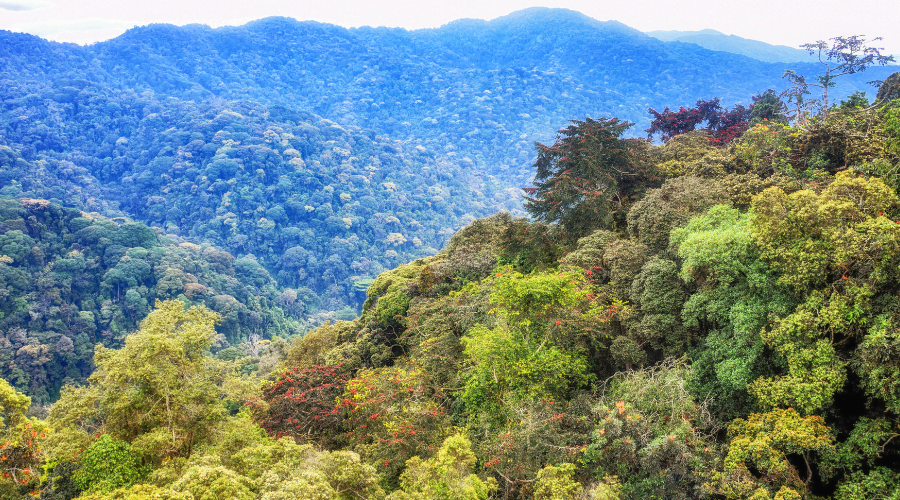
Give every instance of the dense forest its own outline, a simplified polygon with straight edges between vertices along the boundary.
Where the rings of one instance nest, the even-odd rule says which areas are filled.
[[[240,258],[255,258],[282,287],[313,290],[323,311],[360,308],[366,287],[379,273],[408,261],[436,253],[463,225],[502,209],[521,216],[520,189],[531,181],[535,140],[547,142],[565,119],[614,115],[638,124],[625,134],[638,137],[653,118],[646,110],[718,97],[723,106],[750,105],[750,96],[770,88],[785,88],[784,66],[679,43],[665,43],[615,22],[601,22],[565,9],[528,9],[489,22],[462,20],[434,30],[352,29],[275,17],[231,28],[155,25],[134,29],[115,39],[84,47],[50,42],[28,35],[0,31],[0,144],[27,163],[0,159],[0,194],[40,199],[113,218],[124,216],[195,244],[210,244]],[[843,99],[889,73],[877,64],[867,72],[836,79],[831,94]],[[811,77],[822,65],[797,63],[792,70]]]
[[[217,351],[245,343],[252,338],[257,342],[289,337],[305,332],[305,304],[317,305],[317,298],[310,289],[281,289],[257,261],[250,258],[238,259],[213,247],[173,241],[142,224],[123,218],[110,219],[53,204],[45,200],[0,197],[0,332],[0,376],[28,393],[37,406],[55,401],[63,384],[83,384],[93,370],[94,345],[120,348],[126,336],[134,330],[158,300],[178,299],[187,304],[206,305],[220,315],[214,347]]]
[[[269,106],[308,111],[346,126],[359,127],[470,161],[484,172],[515,178],[517,189],[529,182],[534,140],[549,141],[564,120],[589,116],[617,117],[638,123],[637,135],[650,123],[645,110],[717,96],[728,106],[746,102],[749,96],[769,88],[784,89],[784,63],[771,63],[682,43],[666,43],[614,21],[602,22],[566,9],[531,8],[490,21],[459,20],[437,29],[414,30],[363,27],[354,29],[284,18],[267,18],[239,27],[153,25],[135,28],[114,39],[84,47],[49,42],[29,35],[0,32],[0,80],[8,95],[1,100],[14,118],[32,115],[19,107],[44,100],[73,102],[77,106],[90,106],[90,94],[79,95],[80,82],[90,82],[112,95],[125,91],[197,102],[249,100]],[[850,75],[836,84],[842,97],[867,88],[866,81],[883,80],[891,71],[875,67],[863,75]],[[809,76],[819,73],[820,64],[796,63],[789,67]],[[104,106],[91,113],[107,113]]]
[[[92,360],[67,364],[58,402],[38,413],[23,392],[0,380],[1,498],[94,499],[555,499],[872,499],[900,497],[900,369],[897,365],[900,264],[900,73],[884,81],[874,102],[859,94],[790,119],[790,108],[773,92],[758,94],[750,107],[723,108],[716,100],[654,113],[649,131],[661,144],[628,136],[635,124],[613,118],[573,120],[550,145],[537,143],[533,185],[525,190],[526,219],[503,212],[473,221],[454,234],[442,251],[383,271],[369,284],[360,317],[326,324],[285,340],[299,324],[289,300],[259,264],[214,249],[175,241],[127,218],[109,219],[34,199],[3,198],[2,275],[13,284],[26,272],[42,277],[18,299],[3,298],[4,319],[13,318],[5,339],[12,343],[33,328],[45,332],[16,351],[66,357],[79,335],[100,340]],[[269,341],[241,342],[236,328],[268,329]],[[92,296],[67,313],[51,297]],[[152,309],[131,334],[121,337],[142,307]],[[226,292],[239,317],[218,305]],[[83,381],[79,366],[90,362],[93,372]],[[10,163],[27,162],[6,151]]]
[[[273,18],[235,28],[148,26],[115,39],[83,48],[0,31],[0,391],[0,500],[290,500],[377,500],[900,499],[900,76],[864,37],[839,37],[805,47],[830,63],[786,68],[684,44],[666,44],[613,22],[602,23],[565,10],[530,9],[490,22],[463,20],[435,30],[352,29]],[[878,90],[867,95],[859,83],[873,80]]]
[[[358,282],[372,279],[381,272],[406,261],[435,253],[460,226],[499,209],[517,209],[519,194],[510,187],[423,148],[393,141],[366,130],[346,128],[313,115],[243,102],[201,104],[134,94],[107,95],[102,88],[87,85],[71,91],[77,98],[40,99],[11,109],[3,136],[21,158],[0,160],[0,192],[10,196],[43,198],[61,204],[111,215],[125,215],[196,243],[210,243],[239,256],[254,256],[282,286],[312,288],[329,311],[360,303]]]

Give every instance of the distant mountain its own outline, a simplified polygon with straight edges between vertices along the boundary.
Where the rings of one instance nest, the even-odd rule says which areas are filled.
[[[691,104],[700,98],[721,97],[725,104],[748,103],[751,95],[769,88],[783,88],[784,63],[767,63],[694,45],[666,43],[614,21],[602,22],[566,9],[529,8],[491,21],[460,20],[436,29],[414,30],[364,27],[353,29],[283,18],[268,18],[235,27],[153,25],[132,29],[116,39],[84,47],[48,42],[32,36],[3,32],[0,36],[0,76],[18,83],[29,80],[51,87],[70,80],[86,80],[114,89],[131,89],[198,101],[220,98],[231,100],[247,99],[311,112],[339,123],[373,129],[379,133],[462,158],[467,157],[476,166],[523,184],[530,174],[534,140],[549,141],[568,119],[589,116],[616,116],[638,123],[637,134],[649,124],[647,108]],[[888,76],[882,68],[840,79],[837,95],[868,89],[864,82]],[[818,72],[818,66],[797,64],[793,69],[805,73]]]
[[[677,42],[692,43],[710,50],[725,52],[747,56],[761,61],[774,63],[817,62],[817,57],[810,55],[807,51],[782,45],[774,45],[763,42],[726,34],[710,29],[696,31],[682,31],[668,30],[650,31],[645,34],[666,42]]]
[[[123,215],[197,243],[207,242],[259,263],[283,286],[314,290],[327,310],[358,302],[367,282],[383,270],[436,251],[454,231],[472,219],[503,209],[520,207],[521,191],[533,175],[534,141],[550,142],[569,119],[615,116],[638,123],[631,133],[638,136],[649,123],[648,107],[691,105],[701,98],[721,97],[724,104],[748,103],[752,95],[770,88],[784,88],[784,66],[690,44],[664,42],[614,21],[602,22],[566,9],[531,8],[490,21],[460,20],[436,29],[347,28],[283,18],[267,18],[237,27],[151,25],[130,30],[113,40],[86,46],[50,42],[30,35],[0,32],[0,140],[37,168],[0,168],[0,195],[45,198],[64,205],[115,216]],[[868,87],[866,81],[885,78],[891,71],[875,67],[864,74],[843,76],[832,93],[837,99]],[[808,75],[817,73],[819,64],[795,63],[791,68]]]

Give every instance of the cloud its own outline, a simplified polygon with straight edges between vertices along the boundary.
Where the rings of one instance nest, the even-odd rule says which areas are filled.
[[[46,7],[50,5],[47,1],[37,0],[4,1],[0,0],[0,10],[15,11],[27,11],[39,9]]]

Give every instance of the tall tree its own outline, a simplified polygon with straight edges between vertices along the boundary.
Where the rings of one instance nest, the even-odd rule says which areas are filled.
[[[574,241],[596,229],[604,227],[625,227],[624,219],[628,208],[638,194],[653,177],[644,162],[645,141],[638,139],[623,139],[622,135],[634,124],[615,118],[572,120],[573,124],[559,131],[556,142],[552,146],[536,143],[538,156],[534,166],[537,170],[533,187],[526,188],[526,209],[539,220],[560,223],[564,240]]]
[[[795,106],[793,118],[802,122],[812,109],[820,107],[821,113],[827,117],[829,110],[829,89],[835,87],[835,81],[838,77],[861,72],[874,65],[884,65],[894,61],[893,56],[881,55],[882,48],[867,46],[867,41],[861,34],[847,37],[835,37],[830,39],[832,43],[822,40],[800,46],[816,57],[825,69],[823,74],[817,75],[814,82],[807,81],[805,76],[792,70],[787,70],[782,78],[787,78],[793,86],[783,92],[782,97],[787,96]],[[804,98],[812,93],[810,86],[821,90],[821,100]],[[878,41],[883,38],[875,37],[872,42]]]
[[[136,332],[128,336],[122,349],[116,350],[98,347],[95,356],[96,370],[86,387],[67,386],[52,411],[50,420],[56,428],[68,429],[59,438],[74,441],[84,440],[84,434],[106,434],[129,443],[138,451],[157,458],[189,455],[193,447],[204,440],[211,427],[225,416],[222,382],[228,373],[227,366],[206,354],[216,335],[214,325],[221,319],[218,314],[203,307],[186,308],[180,301],[157,302],[157,309],[150,313]]]

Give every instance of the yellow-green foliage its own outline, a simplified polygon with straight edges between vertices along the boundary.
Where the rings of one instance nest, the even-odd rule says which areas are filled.
[[[767,413],[750,415],[747,419],[736,419],[729,428],[731,439],[729,450],[724,463],[724,473],[719,486],[727,498],[769,498],[768,493],[775,493],[775,498],[800,498],[799,494],[805,493],[805,482],[799,477],[797,469],[788,461],[788,455],[799,455],[808,461],[811,452],[825,453],[833,447],[833,436],[821,417],[813,416],[803,417],[792,409],[776,409]],[[757,480],[747,467],[753,467],[761,477]]]
[[[197,500],[194,496],[186,492],[176,492],[168,489],[146,484],[141,484],[126,488],[122,488],[106,493],[96,493],[79,496],[78,500]]]
[[[318,451],[310,444],[298,445],[288,438],[272,442],[264,442],[240,451],[232,457],[233,466],[257,485],[260,500],[275,500],[297,498],[306,498],[336,500],[348,500],[358,498],[369,498],[377,500],[385,496],[379,485],[379,477],[374,467],[362,462],[356,453],[349,451]]]
[[[724,176],[729,168],[732,160],[726,151],[711,145],[707,131],[696,131],[684,134],[677,135],[662,145],[651,149],[651,159],[660,173],[668,177],[695,176],[706,178],[718,178]]]
[[[572,477],[575,471],[575,465],[571,463],[564,463],[557,467],[550,465],[540,470],[536,477],[533,496],[534,500],[577,500],[582,496],[583,488],[581,484],[575,481]]]
[[[62,459],[71,448],[68,439],[84,442],[84,436],[97,432],[108,434],[131,444],[139,452],[154,460],[168,457],[189,455],[194,447],[205,439],[212,426],[225,415],[219,398],[226,396],[221,386],[228,372],[225,363],[215,361],[206,354],[215,336],[214,326],[220,315],[203,307],[186,309],[180,301],[157,302],[157,307],[141,324],[141,328],[127,338],[123,349],[115,350],[98,347],[95,356],[97,369],[89,379],[89,386],[80,388],[67,387],[51,413],[51,421],[55,427],[65,430],[51,446]]]
[[[433,499],[452,500],[486,500],[497,487],[496,481],[492,477],[483,480],[472,472],[477,458],[471,450],[471,442],[461,433],[446,438],[434,458],[423,460],[417,456],[410,458],[406,463],[406,468],[400,478],[400,489],[389,495],[388,500],[429,500]]]
[[[898,196],[880,180],[857,177],[848,172],[841,172],[820,195],[810,190],[802,190],[788,195],[778,188],[769,188],[754,199],[750,224],[763,259],[770,261],[782,273],[781,282],[800,289],[819,285],[827,278],[884,272],[883,266],[893,261],[900,250],[894,242],[900,241],[900,227],[885,216],[897,209]],[[852,269],[847,267],[848,262],[857,262]]]
[[[303,336],[293,341],[290,349],[283,363],[284,367],[304,367],[328,364],[327,353],[341,343],[350,339],[355,333],[354,331],[356,327],[352,321],[339,321],[334,323],[327,322],[319,328],[312,330]]]
[[[289,500],[298,499],[331,500],[348,500],[361,498],[378,500],[384,497],[375,468],[362,462],[357,454],[350,451],[321,451],[309,444],[299,445],[289,438],[275,440],[268,437],[248,419],[245,413],[223,424],[218,432],[219,438],[202,452],[196,453],[187,460],[176,459],[165,464],[150,477],[150,484],[140,485],[107,493],[87,496],[92,500],[141,500],[145,499],[200,500],[238,499],[243,500]]]
[[[886,118],[871,110],[851,109],[842,109],[837,112],[829,114],[827,119],[820,117],[813,118],[803,125],[796,151],[806,163],[808,174],[815,171],[819,179],[824,179],[824,172],[833,173],[854,165],[866,163],[890,154],[884,150],[890,144],[888,139],[880,134],[885,130],[879,128],[879,122],[884,123]]]
[[[855,369],[862,376],[862,384],[870,395],[882,399],[892,411],[900,413],[900,331],[897,320],[891,315],[884,314],[876,318],[865,336],[856,353],[853,363]]]
[[[585,493],[584,497],[588,500],[619,500],[620,498],[621,485],[616,476],[609,476],[597,483]]]
[[[787,360],[787,374],[775,377],[761,377],[752,383],[749,389],[765,407],[783,407],[795,408],[804,414],[812,414],[831,405],[834,394],[843,387],[846,379],[845,364],[838,357],[835,349],[830,340],[823,335],[824,326],[817,316],[804,304],[788,317],[778,321],[771,330],[763,331],[763,339]]]
[[[7,381],[0,379],[0,437],[7,439],[8,434],[14,430],[21,422],[24,418],[25,413],[31,405],[31,401],[29,397],[15,390]]]
[[[805,296],[805,300],[793,313],[777,320],[762,333],[763,339],[786,360],[787,373],[781,376],[760,378],[750,388],[766,407],[793,407],[805,414],[815,413],[831,405],[833,395],[842,388],[846,378],[845,365],[834,345],[845,337],[864,335],[872,316],[873,299],[882,287],[891,286],[898,277],[897,266],[900,261],[900,225],[886,216],[898,210],[898,196],[880,180],[857,177],[848,172],[841,172],[821,194],[805,190],[788,195],[776,188],[767,189],[754,200],[750,226],[762,257],[780,272],[779,281]],[[872,394],[888,396],[890,391],[878,389],[870,382],[881,379],[882,367],[868,364],[862,375]],[[859,355],[865,360],[867,349],[877,344],[865,344]]]
[[[213,462],[214,463],[200,463],[188,467],[183,475],[171,485],[171,489],[178,492],[189,493],[193,498],[201,500],[212,500],[220,498],[229,498],[237,500],[253,500],[257,497],[252,490],[254,485],[251,480]]]
[[[606,320],[611,310],[620,308],[621,304],[607,302],[599,291],[591,286],[581,271],[551,272],[535,272],[525,275],[507,267],[499,268],[490,280],[492,305],[501,322],[493,329],[476,324],[462,340],[467,363],[470,367],[467,371],[463,399],[472,412],[496,408],[509,396],[513,400],[538,400],[542,398],[563,398],[569,390],[591,381],[583,349],[596,339],[597,327]]]
[[[730,197],[732,206],[744,210],[748,209],[751,204],[751,198],[770,187],[778,187],[788,194],[792,193],[801,188],[800,181],[779,172],[763,177],[754,173],[736,174],[730,174],[721,179],[717,183]]]

